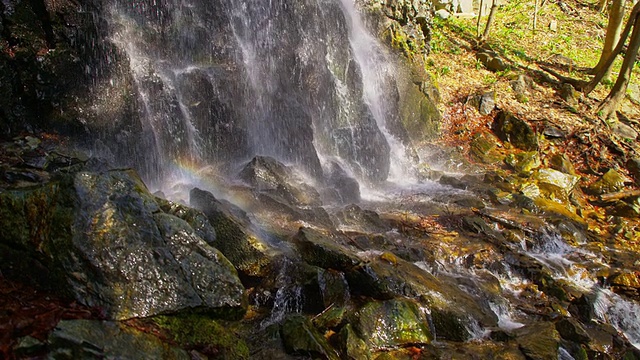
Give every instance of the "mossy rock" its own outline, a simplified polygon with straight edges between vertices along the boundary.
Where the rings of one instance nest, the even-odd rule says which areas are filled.
[[[190,204],[205,215],[215,230],[215,241],[211,244],[223,253],[240,273],[252,277],[261,277],[270,274],[270,267],[277,252],[268,245],[256,232],[252,231],[250,221],[242,211],[231,204],[218,200],[209,192],[195,188],[190,191]]]
[[[527,326],[516,330],[516,340],[522,352],[526,355],[528,359],[535,360],[542,360],[557,359],[558,357],[560,342],[560,336],[553,323],[547,323],[543,322]]]
[[[516,148],[527,151],[537,151],[539,146],[537,136],[535,132],[528,123],[503,110],[498,115],[493,124],[493,129],[500,139],[510,143]]]
[[[492,134],[486,132],[482,132],[475,135],[471,143],[470,148],[471,153],[474,157],[474,158],[483,163],[490,164],[495,164],[501,161],[502,157],[496,150],[499,139]]]
[[[215,359],[235,360],[250,359],[249,350],[244,340],[243,340],[226,326],[204,315],[194,314],[182,314],[184,315],[162,316],[158,316],[152,319],[160,328],[167,332],[170,339],[182,347],[189,349],[195,349],[207,353]]]
[[[624,188],[626,179],[615,170],[614,169],[610,169],[599,179],[593,183],[588,187],[588,192],[593,195],[601,195],[606,193],[610,193],[620,191]]]
[[[541,166],[540,156],[537,151],[532,151],[530,152],[523,152],[515,154],[510,154],[505,158],[505,162],[509,165],[515,170],[519,173],[527,174]]]
[[[432,323],[435,330],[435,335],[438,340],[445,340],[463,342],[469,339],[471,335],[464,325],[464,322],[459,315],[448,311],[444,311],[436,309],[432,309],[431,314]]]
[[[385,301],[372,301],[364,305],[355,315],[355,328],[357,332],[372,349],[381,349],[398,347],[415,344],[428,344],[433,340],[433,336],[430,331],[426,315],[420,308],[416,302],[406,299],[394,299]]]
[[[351,324],[346,324],[338,334],[343,359],[361,360],[368,360],[372,358],[371,353],[365,341],[358,336]]]
[[[313,325],[305,316],[299,315],[291,315],[285,319],[280,328],[280,332],[285,348],[288,353],[296,355],[309,355],[313,357],[319,357],[331,360],[336,360],[340,359],[340,355],[329,343],[322,333],[317,329]]]
[[[344,271],[349,270],[361,262],[353,250],[342,245],[335,239],[318,231],[308,228],[301,228],[293,240],[300,254],[305,261],[312,265],[318,266],[325,269],[332,269]]]
[[[49,336],[47,341],[49,354],[46,358],[55,359],[152,359],[185,360],[191,359],[190,355],[184,350],[165,343],[155,336],[148,334],[118,322],[87,320],[63,320],[58,323]]]

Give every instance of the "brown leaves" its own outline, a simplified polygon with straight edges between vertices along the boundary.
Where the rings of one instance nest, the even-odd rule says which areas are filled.
[[[7,359],[15,358],[12,349],[16,344],[19,338],[30,336],[41,341],[46,340],[48,334],[61,319],[76,319],[97,318],[95,313],[73,302],[65,302],[53,296],[46,294],[24,285],[9,280],[0,275],[0,358]]]

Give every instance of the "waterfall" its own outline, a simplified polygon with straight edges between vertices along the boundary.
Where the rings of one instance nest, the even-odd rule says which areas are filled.
[[[405,148],[388,131],[389,118],[399,124],[397,75],[393,57],[367,30],[351,0],[318,0],[292,4],[285,1],[261,1],[140,0],[133,2],[117,2],[110,11],[111,40],[127,56],[136,91],[144,131],[152,137],[155,178],[150,182],[174,181],[189,172],[184,168],[195,168],[213,164],[231,170],[256,155],[267,155],[297,166],[313,178],[321,179],[330,161],[336,161],[362,181],[373,183],[407,178],[409,163],[405,158]]]

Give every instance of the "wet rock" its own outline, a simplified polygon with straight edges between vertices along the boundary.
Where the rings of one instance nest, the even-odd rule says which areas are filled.
[[[331,304],[319,314],[315,316],[312,320],[313,325],[321,330],[336,329],[340,327],[345,322],[345,318],[347,314],[347,308],[337,305]]]
[[[556,323],[556,329],[562,338],[566,340],[582,344],[587,344],[591,340],[589,335],[582,325],[578,321],[573,318],[564,318]]]
[[[612,212],[613,213],[619,216],[630,218],[635,218],[640,216],[640,197],[631,197],[626,199],[615,202]]]
[[[554,154],[550,159],[550,167],[555,170],[571,175],[576,175],[575,169],[573,165],[570,161],[565,154]]]
[[[339,338],[341,349],[342,347],[343,358],[355,360],[363,359],[368,360],[372,358],[372,356],[368,346],[366,342],[359,337],[351,324],[347,324],[347,325],[343,327],[339,334]]]
[[[426,344],[432,342],[433,336],[430,331],[426,315],[415,302],[407,299],[393,299],[385,301],[375,301],[369,302],[356,312],[354,329],[361,335],[368,346],[374,349],[382,349],[398,347],[409,345]]]
[[[187,222],[191,226],[198,236],[210,245],[215,247],[216,237],[215,230],[204,213],[195,209],[188,207],[184,205],[161,199],[160,197],[156,199],[162,210],[166,213],[177,217]]]
[[[336,239],[309,228],[301,228],[293,240],[300,254],[305,261],[312,265],[321,267],[325,269],[332,269],[345,271],[350,270],[355,266],[361,262],[353,250],[340,244]]]
[[[288,202],[293,205],[307,206],[312,205],[316,206],[321,204],[320,196],[315,189],[299,180],[293,170],[273,158],[266,156],[257,156],[243,168],[239,175],[240,178],[245,181],[259,191],[271,193],[281,197]]]
[[[225,255],[238,271],[248,276],[262,276],[267,274],[273,258],[277,253],[256,232],[252,231],[249,220],[244,212],[227,202],[218,201],[211,193],[196,188],[190,191],[190,205],[203,212],[216,232],[215,247]]]
[[[599,179],[590,185],[587,190],[590,194],[597,195],[601,195],[607,193],[616,192],[621,190],[624,188],[626,179],[615,170],[614,169],[610,169]]]
[[[283,322],[280,329],[280,333],[286,350],[289,354],[319,356],[331,360],[338,360],[340,357],[336,350],[332,347],[322,334],[315,328],[307,318],[301,315],[290,315]]]
[[[351,127],[347,128],[338,128],[333,131],[333,136],[339,155],[354,165],[354,172],[361,177],[373,183],[377,183],[386,180],[389,173],[390,165],[389,145],[385,137],[375,124],[372,114],[365,114],[364,116],[367,120],[363,120],[363,124],[355,128]]]
[[[534,177],[538,182],[539,186],[546,192],[560,199],[568,199],[569,195],[578,183],[580,179],[578,176],[568,174],[552,169],[542,168],[537,171]]]
[[[530,152],[523,152],[515,154],[510,154],[505,158],[505,162],[509,165],[515,170],[519,173],[526,174],[530,173],[533,170],[541,166],[541,163],[539,155],[537,151]]]
[[[526,355],[528,359],[537,360],[557,359],[560,342],[560,337],[553,323],[537,323],[537,324],[526,326],[517,330],[516,331],[516,340],[522,352]]]
[[[498,114],[498,115],[493,124],[493,129],[494,131],[502,141],[510,142],[514,147],[527,151],[536,151],[538,148],[538,140],[535,132],[529,125],[529,124],[507,112],[503,111]]]
[[[320,288],[324,305],[328,307],[332,305],[341,306],[345,305],[350,298],[350,293],[348,284],[345,277],[344,273],[328,269],[321,269],[318,273],[318,281]]]
[[[607,278],[607,282],[611,287],[614,292],[618,293],[622,293],[632,297],[640,298],[640,277],[638,273],[626,272],[616,273],[611,275]]]
[[[387,300],[399,297],[405,297],[417,299],[432,310],[436,310],[449,314],[453,314],[449,321],[460,321],[459,328],[464,328],[469,331],[471,321],[476,321],[483,326],[496,326],[498,320],[493,313],[484,309],[471,297],[457,286],[456,280],[443,276],[437,278],[421,269],[414,264],[397,257],[385,257],[383,253],[358,266],[345,274],[352,294],[371,297],[376,299]],[[440,331],[436,326],[435,330],[436,334]]]
[[[467,189],[467,184],[456,177],[447,175],[443,175],[438,181],[440,184],[450,186],[457,189],[461,189],[463,190]]]
[[[184,348],[193,349],[191,353],[193,360],[202,359],[206,359],[206,356],[231,360],[244,360],[249,359],[249,350],[245,341],[238,337],[233,330],[204,315],[203,314],[185,314],[153,317],[152,321],[172,343]],[[202,354],[194,353],[195,350],[199,350]]]
[[[346,171],[337,163],[333,162],[330,167],[328,179],[328,184],[331,190],[334,191],[336,200],[341,203],[356,203],[360,201],[360,189],[359,184],[356,179],[348,175]]]
[[[42,341],[35,338],[31,336],[26,336],[19,339],[12,350],[17,358],[31,358],[46,351],[46,344]]]
[[[1,212],[0,225],[5,230],[0,242],[19,251],[30,253],[25,260],[48,265],[51,282],[44,286],[53,286],[56,291],[64,291],[83,305],[101,307],[109,318],[124,319],[197,308],[216,313],[223,317],[236,318],[244,313],[244,290],[233,267],[220,252],[206,243],[186,221],[169,214],[163,213],[155,197],[150,194],[136,173],[130,170],[115,170],[103,173],[82,171],[75,174],[61,175],[60,179],[36,188],[8,191],[0,195]]]
[[[155,336],[139,331],[116,322],[85,320],[64,320],[59,322],[48,338],[50,352],[48,357],[55,359],[64,358],[87,359],[114,358],[126,359],[145,358],[170,359],[183,359],[188,360],[192,357],[184,350],[174,347],[162,342]]]
[[[335,216],[338,220],[340,224],[365,232],[384,232],[388,230],[389,226],[375,211],[363,209],[352,203],[336,213]]]
[[[469,340],[471,335],[464,325],[464,321],[458,317],[460,315],[450,312],[435,309],[431,311],[431,318],[434,328],[437,329],[435,335],[436,339],[462,342]]]
[[[502,157],[496,150],[499,139],[497,139],[494,135],[487,132],[483,132],[475,135],[470,145],[470,150],[473,157],[478,160],[484,163],[489,164],[494,164],[500,162]]]

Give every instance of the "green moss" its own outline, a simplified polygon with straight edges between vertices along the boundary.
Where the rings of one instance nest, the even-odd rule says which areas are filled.
[[[249,359],[249,350],[245,342],[234,333],[214,320],[205,316],[196,314],[186,314],[175,316],[158,316],[153,319],[156,324],[167,331],[172,340],[182,347],[189,348],[213,348],[218,355],[216,358],[228,360],[241,359]]]

